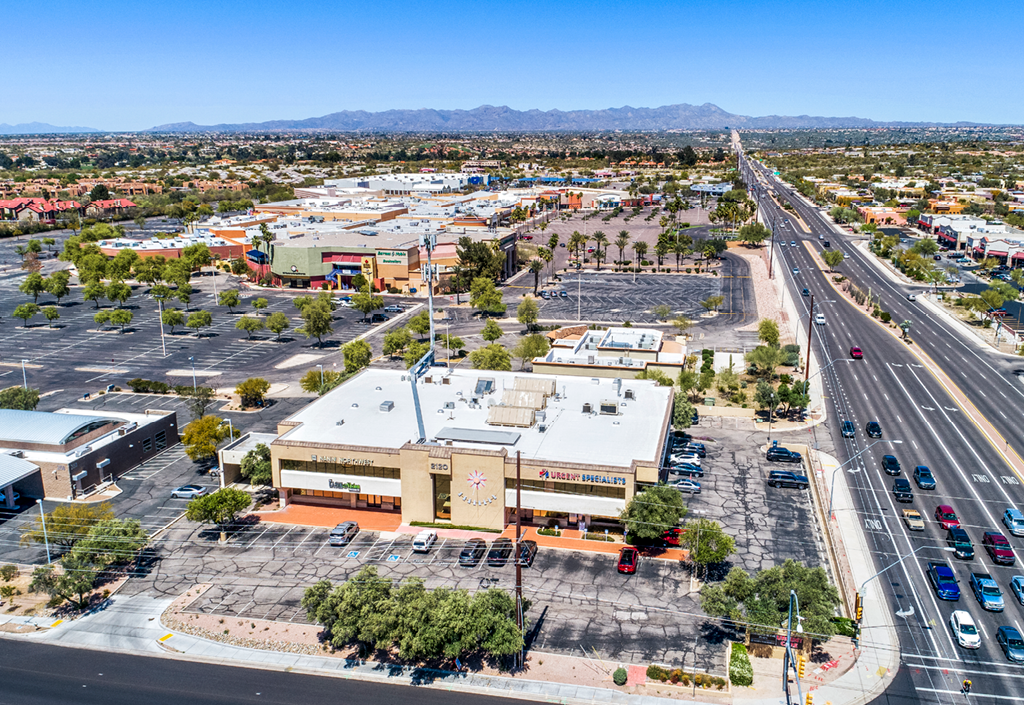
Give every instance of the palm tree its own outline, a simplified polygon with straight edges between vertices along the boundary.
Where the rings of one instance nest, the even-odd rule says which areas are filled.
[[[669,253],[669,246],[666,240],[659,239],[654,249],[658,259],[658,266],[661,267],[663,263],[663,258]]]
[[[595,258],[598,264],[598,271],[600,271],[600,260],[606,258],[606,251],[608,244],[608,237],[601,231],[597,231],[594,236],[594,239],[596,247]],[[604,252],[601,251],[603,247]]]
[[[535,298],[537,296],[539,283],[539,278],[540,272],[545,268],[545,262],[541,259],[534,259],[530,261],[529,271],[533,273],[535,278],[534,287]]]
[[[625,249],[629,243],[629,237],[627,231],[621,231],[620,235],[616,238],[615,244],[619,251],[619,261],[623,261],[623,254]]]
[[[638,241],[633,243],[632,248],[636,254],[637,258],[637,266],[640,266],[640,262],[644,259],[643,258],[646,254],[648,247],[647,243],[642,241]]]
[[[585,246],[586,238],[577,231],[574,231],[570,237],[568,244],[569,248],[573,251],[577,259],[579,259],[580,250],[581,246]]]
[[[677,274],[680,266],[680,259],[688,254],[689,250],[686,244],[679,239],[676,239],[672,246],[672,250],[675,255],[677,268]]]

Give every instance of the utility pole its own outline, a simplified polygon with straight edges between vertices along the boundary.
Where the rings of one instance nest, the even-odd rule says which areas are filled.
[[[197,389],[197,385],[195,369],[194,356],[191,356],[188,358],[191,364],[192,369],[193,383],[193,387],[195,393]]]
[[[517,665],[521,670],[524,666],[524,650],[525,644],[522,590],[522,567],[521,532],[521,452],[517,450],[516,463],[516,544],[515,548],[516,562],[516,611],[517,627],[523,639],[517,659]]]
[[[43,500],[41,499],[36,500],[40,510],[40,517],[44,538],[44,543],[46,548],[47,558],[47,563],[51,565],[51,555],[48,543],[48,539],[46,526],[45,515],[43,508]]]
[[[807,394],[807,384],[809,377],[809,370],[811,347],[811,339],[813,320],[814,296],[812,293],[811,297],[810,308],[810,312],[808,324],[807,345],[807,351],[805,369],[805,385],[804,393]]]
[[[162,351],[163,356],[167,357],[165,342],[163,325],[162,318],[162,299],[158,299],[159,312],[159,316],[158,325],[160,330]]]
[[[23,359],[22,358],[21,363],[23,374],[23,388],[27,390],[27,376],[25,367],[27,360]]]

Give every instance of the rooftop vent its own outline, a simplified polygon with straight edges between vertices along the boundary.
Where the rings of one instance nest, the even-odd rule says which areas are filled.
[[[630,400],[635,400],[635,394],[634,390],[630,389],[626,389],[624,393],[624,395],[625,399]]]
[[[449,401],[444,403],[444,408],[447,409],[454,409],[455,407],[455,403],[451,401]]]
[[[379,410],[386,413],[392,411],[394,408],[394,401],[384,401],[379,405]]]
[[[587,414],[589,414],[593,412],[592,405],[589,403],[584,403],[582,407],[582,413]]]
[[[600,414],[605,415],[618,415],[618,406],[617,402],[613,401],[601,401],[600,406]]]
[[[336,422],[336,426],[340,426],[344,425],[344,420],[342,419],[343,420],[339,420]]]

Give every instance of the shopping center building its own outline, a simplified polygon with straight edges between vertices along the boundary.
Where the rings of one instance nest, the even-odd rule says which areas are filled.
[[[404,522],[450,522],[454,525],[502,529],[510,519],[516,503],[516,457],[521,454],[522,505],[528,523],[591,526],[614,525],[626,503],[642,485],[657,483],[670,425],[673,396],[670,388],[647,381],[434,368],[416,383],[425,437],[420,437],[410,375],[401,371],[368,369],[279,424],[278,437],[271,445],[274,484],[280,491],[281,502],[399,511]]]

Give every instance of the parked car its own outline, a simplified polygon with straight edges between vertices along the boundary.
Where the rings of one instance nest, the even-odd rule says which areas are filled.
[[[193,499],[206,493],[206,488],[198,485],[191,484],[176,488],[171,493],[170,497],[172,498]],[[0,501],[3,501],[4,497],[0,493]]]
[[[913,493],[909,481],[904,478],[895,478],[891,491],[897,502],[913,502]]]
[[[1005,510],[1002,521],[1012,535],[1017,536],[1024,536],[1024,513],[1017,509],[1012,507]]]
[[[861,348],[857,346],[852,346],[850,349],[850,354],[852,359],[863,359],[863,352]]]
[[[941,524],[944,529],[949,529],[955,527],[960,527],[960,523],[959,519],[951,506],[947,505],[938,505],[935,510],[934,515],[936,520]]]
[[[1013,565],[1015,562],[1015,555],[1007,539],[1000,532],[984,532],[982,544],[985,548],[994,562],[1003,565]]]
[[[896,457],[892,455],[883,455],[882,460],[882,467],[887,474],[894,476],[900,475],[901,471],[900,463]]]
[[[667,466],[669,475],[674,475],[682,477],[703,477],[704,473],[701,467],[691,463],[679,463]]]
[[[636,548],[627,545],[620,550],[617,566],[617,572],[624,574],[635,574],[638,567],[640,554]]]
[[[800,489],[807,489],[809,485],[808,477],[789,471],[771,470],[769,474],[767,482],[770,486],[778,488],[783,487],[790,487]]]
[[[701,487],[699,483],[693,480],[686,478],[684,478],[672,484],[671,486],[683,493],[699,494],[701,491]]]
[[[878,421],[869,421],[865,428],[867,435],[871,438],[881,438],[882,434],[882,429]]]
[[[501,537],[492,542],[487,555],[487,562],[489,566],[499,567],[505,565],[512,554],[514,549],[513,543],[509,538]]]
[[[959,558],[969,560],[974,559],[974,552],[973,545],[966,531],[958,526],[947,529],[947,544],[954,548],[954,555]]]
[[[372,324],[381,323],[389,320],[389,316],[379,313],[374,313],[370,318],[370,323]]]
[[[487,547],[486,542],[480,539],[468,539],[464,544],[459,556],[459,565],[465,567],[471,567],[477,565],[486,553]]]
[[[914,467],[913,476],[915,481],[920,490],[934,490],[936,487],[936,483],[930,469],[926,466],[919,466]]]
[[[419,532],[415,537],[413,541],[412,548],[413,552],[428,552],[432,548],[438,537],[437,532],[433,530],[426,529]]]
[[[1009,661],[1014,662],[1024,662],[1024,639],[1016,628],[1011,626],[1000,626],[997,631],[996,639]]]
[[[565,290],[561,290],[558,295],[562,298],[568,298],[568,292]]]
[[[697,443],[684,442],[682,443],[673,443],[670,449],[670,454],[675,455],[693,455],[700,459],[706,458],[706,449],[703,444]]]
[[[920,513],[914,509],[904,509],[902,513],[904,521],[910,531],[924,531],[925,527],[925,523]]]
[[[980,647],[980,636],[977,627],[970,614],[964,610],[956,610],[951,613],[949,623],[952,631],[959,645],[965,648],[972,649],[976,649]]]
[[[535,556],[537,552],[537,543],[532,540],[522,540],[520,543],[520,549],[518,561],[519,565],[526,567],[531,567]]]
[[[384,312],[395,313],[402,313],[404,310],[402,306],[398,305],[389,305],[384,308]]]
[[[349,544],[359,532],[359,525],[354,521],[347,521],[338,524],[330,533],[328,543],[332,546],[344,546]]]
[[[802,462],[802,457],[800,453],[793,451],[781,446],[772,446],[767,449],[766,458],[769,461],[784,462],[791,462],[798,463]]]

